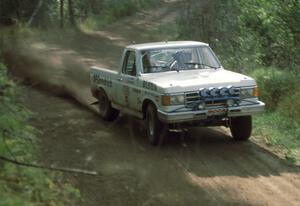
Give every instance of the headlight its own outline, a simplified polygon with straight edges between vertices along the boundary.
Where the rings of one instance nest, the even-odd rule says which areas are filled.
[[[258,87],[253,87],[255,88],[242,88],[240,91],[240,98],[249,98],[258,97]]]
[[[183,105],[185,102],[185,96],[183,95],[174,95],[168,96],[170,95],[166,95],[162,96],[162,104],[163,106],[178,105]]]

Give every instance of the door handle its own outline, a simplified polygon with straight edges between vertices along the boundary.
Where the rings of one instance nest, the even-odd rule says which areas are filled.
[[[122,78],[121,77],[116,79],[119,81],[122,81]]]

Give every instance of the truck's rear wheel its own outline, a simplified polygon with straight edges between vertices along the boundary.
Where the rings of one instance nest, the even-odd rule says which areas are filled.
[[[115,120],[118,116],[119,115],[119,111],[115,109],[111,106],[111,103],[108,98],[105,92],[103,91],[101,91],[98,95],[99,107],[99,111],[101,118],[107,121],[111,121]]]
[[[252,126],[252,117],[250,116],[241,116],[239,117],[232,117],[230,120],[230,128],[233,139],[239,141],[246,141],[251,136]]]
[[[157,111],[154,105],[153,104],[149,104],[147,107],[146,112],[146,119],[147,135],[150,143],[154,145],[157,145],[162,143],[167,132],[167,125],[160,121],[157,116]]]

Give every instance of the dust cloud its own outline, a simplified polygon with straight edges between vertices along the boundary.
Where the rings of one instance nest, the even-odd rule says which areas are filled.
[[[74,51],[70,50],[63,50],[59,48],[49,48],[44,46],[32,44],[26,48],[22,47],[15,48],[14,50],[6,51],[4,54],[4,58],[9,67],[16,76],[20,77],[28,83],[33,86],[41,87],[50,92],[60,96],[69,96],[73,98],[81,104],[96,112],[97,110],[91,103],[95,102],[95,98],[91,95],[89,83],[89,64],[83,62],[81,57]]]

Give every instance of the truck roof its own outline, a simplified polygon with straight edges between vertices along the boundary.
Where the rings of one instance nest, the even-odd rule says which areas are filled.
[[[168,48],[185,47],[203,46],[207,46],[208,44],[202,42],[194,41],[167,41],[163,42],[156,42],[140,44],[135,44],[127,46],[126,48],[130,49],[139,50],[155,49]]]

